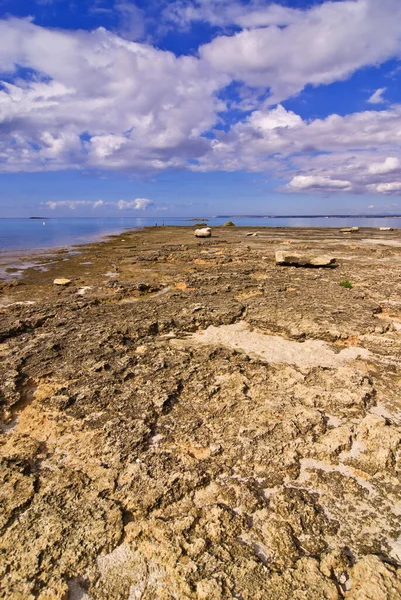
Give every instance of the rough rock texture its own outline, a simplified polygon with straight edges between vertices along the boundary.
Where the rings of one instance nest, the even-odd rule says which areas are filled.
[[[280,250],[275,253],[275,258],[276,264],[281,265],[305,267],[334,267],[336,263],[336,258],[326,255],[320,255],[314,256]]]
[[[79,248],[79,255],[59,251],[47,256],[23,257],[34,264],[20,280],[0,282],[1,430],[0,597],[9,599],[72,600],[236,599],[251,600],[398,600],[401,596],[401,499],[401,232],[362,231],[352,240],[333,230],[260,230],[257,237],[246,238],[243,228],[214,230],[213,239],[195,240],[190,228],[155,228],[114,237],[107,242]],[[337,270],[277,269],[273,260],[277,249],[316,256],[328,251],[338,258]],[[72,280],[68,287],[53,287],[53,280],[62,275]],[[354,288],[345,290],[338,283],[348,278]]]

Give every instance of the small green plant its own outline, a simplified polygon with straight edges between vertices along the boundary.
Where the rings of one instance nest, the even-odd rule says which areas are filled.
[[[348,280],[343,280],[345,281],[341,281],[339,285],[347,289],[352,289],[353,287],[352,283]]]

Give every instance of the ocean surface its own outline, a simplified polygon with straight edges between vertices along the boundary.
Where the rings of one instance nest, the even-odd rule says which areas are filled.
[[[125,230],[157,225],[169,225],[190,226],[195,223],[187,218],[171,218],[159,219],[153,218],[53,218],[47,220],[22,218],[0,218],[0,253],[5,251],[34,250],[58,247],[62,247],[91,242],[112,234],[116,234]],[[276,217],[222,217],[208,219],[208,225],[215,226],[224,224],[229,218],[240,226],[281,227],[346,227],[350,226],[369,227],[384,227],[401,228],[401,218],[387,217]]]

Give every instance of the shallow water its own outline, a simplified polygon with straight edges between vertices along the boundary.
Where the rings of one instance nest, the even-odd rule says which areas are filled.
[[[187,218],[168,218],[161,220],[154,217],[144,218],[135,218],[55,218],[44,220],[21,218],[0,219],[0,252],[14,250],[29,250],[43,248],[51,248],[83,243],[92,242],[108,235],[121,233],[125,230],[148,226],[161,225],[191,226],[195,223]],[[348,218],[326,217],[280,217],[276,218],[268,217],[230,217],[238,226],[279,227],[331,227],[335,228],[355,226],[364,227],[384,227],[401,228],[401,218],[382,217],[372,218],[352,217]],[[208,224],[212,226],[222,225],[227,221],[228,217],[208,219]]]

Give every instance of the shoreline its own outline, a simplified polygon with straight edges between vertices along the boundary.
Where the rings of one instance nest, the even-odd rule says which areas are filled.
[[[0,250],[0,282],[22,277],[24,271],[30,268],[35,268],[35,264],[37,263],[39,271],[41,266],[45,266],[48,259],[54,255],[63,254],[70,255],[92,246],[107,242],[111,238],[118,238],[124,234],[131,235],[133,232],[143,230],[151,230],[160,228],[167,229],[176,228],[193,231],[194,225],[147,225],[141,227],[129,228],[124,231],[90,236],[87,241],[75,242],[58,246],[50,246],[38,248],[28,248]],[[238,230],[257,231],[258,229],[262,233],[278,231],[286,231],[295,233],[304,231],[323,232],[330,234],[340,232],[340,228],[336,227],[308,226],[259,226],[255,225],[249,226],[244,225],[234,226]],[[360,231],[365,234],[370,233],[374,235],[379,233],[388,235],[392,232],[396,233],[398,228],[392,229],[388,232],[380,232],[379,228],[375,227],[359,227]],[[217,226],[213,225],[212,230],[225,230],[224,225]],[[5,272],[8,267],[14,270],[9,273]],[[43,258],[45,263],[41,264]],[[18,270],[20,273],[15,275]]]
[[[3,392],[1,449],[7,493],[0,545],[6,562],[5,597],[77,598],[85,596],[91,600],[176,597],[182,599],[291,598],[301,594],[311,600],[377,598],[380,583],[401,594],[401,559],[399,509],[401,429],[401,230],[386,232],[367,227],[352,235],[330,228],[215,227],[210,239],[195,239],[192,225],[141,228],[109,236],[106,240],[74,246],[79,254],[57,253],[44,257],[48,271],[25,270],[20,280],[0,282],[0,379]],[[336,257],[336,268],[326,269],[276,266],[274,258],[277,250]],[[58,277],[71,281],[66,286],[52,284]],[[340,283],[350,281],[350,290]]]

